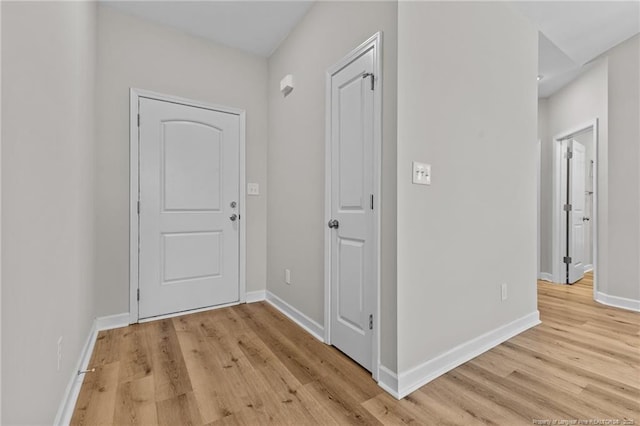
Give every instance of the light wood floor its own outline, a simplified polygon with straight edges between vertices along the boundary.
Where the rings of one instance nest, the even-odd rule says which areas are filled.
[[[640,314],[594,304],[590,277],[572,286],[563,286],[540,282],[538,286],[539,304],[543,324],[518,336],[431,382],[401,401],[397,401],[380,389],[367,372],[336,350],[317,341],[266,303],[255,303],[163,320],[100,333],[90,365],[96,372],[87,374],[71,424],[210,425],[314,424],[368,424],[471,425],[475,424],[526,425],[536,424],[536,420],[619,420],[619,424],[640,424]]]

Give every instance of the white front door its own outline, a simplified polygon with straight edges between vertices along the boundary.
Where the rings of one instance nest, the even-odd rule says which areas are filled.
[[[567,262],[568,268],[568,283],[574,283],[583,278],[584,274],[585,242],[585,175],[586,167],[585,163],[586,155],[586,151],[584,145],[572,139],[569,144],[572,153],[570,157],[568,179],[568,203],[571,207],[567,214],[568,229],[567,242],[568,251],[567,256],[571,260]]]
[[[330,148],[331,152],[331,223],[331,294],[330,343],[338,348],[368,370],[372,371],[372,334],[370,317],[374,312],[375,271],[374,266],[375,251],[373,202],[374,184],[374,93],[373,89],[374,51],[373,46],[331,76]]]
[[[139,103],[140,122],[139,129],[139,319],[239,301],[239,157],[240,123],[238,115],[175,103],[141,97]]]

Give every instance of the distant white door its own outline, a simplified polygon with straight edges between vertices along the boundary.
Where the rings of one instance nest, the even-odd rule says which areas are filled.
[[[139,190],[140,204],[139,229],[139,319],[233,302],[239,300],[239,155],[240,125],[238,115],[154,99],[140,98],[139,155]]]
[[[331,220],[328,225],[332,228],[331,243],[331,295],[330,342],[368,370],[372,370],[372,324],[375,284],[374,257],[375,253],[373,204],[374,182],[374,81],[374,49],[370,48],[331,76],[331,162],[330,166],[331,180]]]
[[[584,274],[585,244],[585,175],[586,167],[585,163],[586,155],[586,149],[582,144],[572,139],[569,144],[572,152],[569,164],[568,183],[568,203],[572,208],[567,212],[568,232],[567,239],[568,255],[568,283],[574,283],[583,278]]]

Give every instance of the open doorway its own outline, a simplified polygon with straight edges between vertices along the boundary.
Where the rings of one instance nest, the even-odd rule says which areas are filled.
[[[597,284],[597,147],[598,141],[597,119],[554,137],[553,216],[553,263],[553,281],[562,284],[573,284],[582,280],[592,282],[595,295]]]

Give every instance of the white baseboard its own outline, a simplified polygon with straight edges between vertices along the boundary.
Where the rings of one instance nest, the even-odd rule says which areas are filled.
[[[96,330],[99,331],[108,330],[118,328],[125,327],[129,325],[129,321],[130,315],[128,312],[119,314],[101,317],[96,318],[95,322],[96,324]]]
[[[266,290],[266,301],[304,329],[317,339],[324,343],[324,327],[313,320],[274,294]]]
[[[637,312],[640,312],[640,300],[636,300],[632,299],[609,295],[601,292],[596,292],[595,300],[598,302],[608,306],[629,310]]]
[[[247,292],[246,295],[246,300],[245,298],[246,303],[253,303],[262,301],[266,300],[266,290],[258,290],[260,291],[255,291]]]
[[[84,374],[78,374],[78,371],[86,370],[96,342],[98,332],[97,327],[97,318],[93,323],[80,355],[76,368],[72,371],[72,376],[68,384],[54,421],[54,426],[65,426],[70,424],[73,413],[84,378]]]
[[[496,346],[530,328],[540,324],[539,313],[537,310],[510,323],[493,330],[460,345],[441,355],[427,361],[407,371],[399,373],[398,378],[397,398],[403,398],[427,383]]]
[[[59,407],[54,422],[54,426],[66,426],[70,423],[81,388],[85,374],[79,374],[79,371],[86,370],[93,352],[97,337],[99,331],[129,326],[129,313],[120,314],[96,318],[93,322],[75,368],[70,379]]]
[[[553,278],[552,274],[548,273],[540,272],[538,275],[538,279],[541,280],[551,282],[553,282]]]
[[[380,364],[379,370],[378,381],[378,385],[388,393],[397,399],[401,399],[398,390],[398,377],[396,373],[392,371],[388,368]]]
[[[594,266],[591,264],[587,264],[589,265],[585,265],[584,270],[585,273],[590,272],[592,272],[594,270]]]

